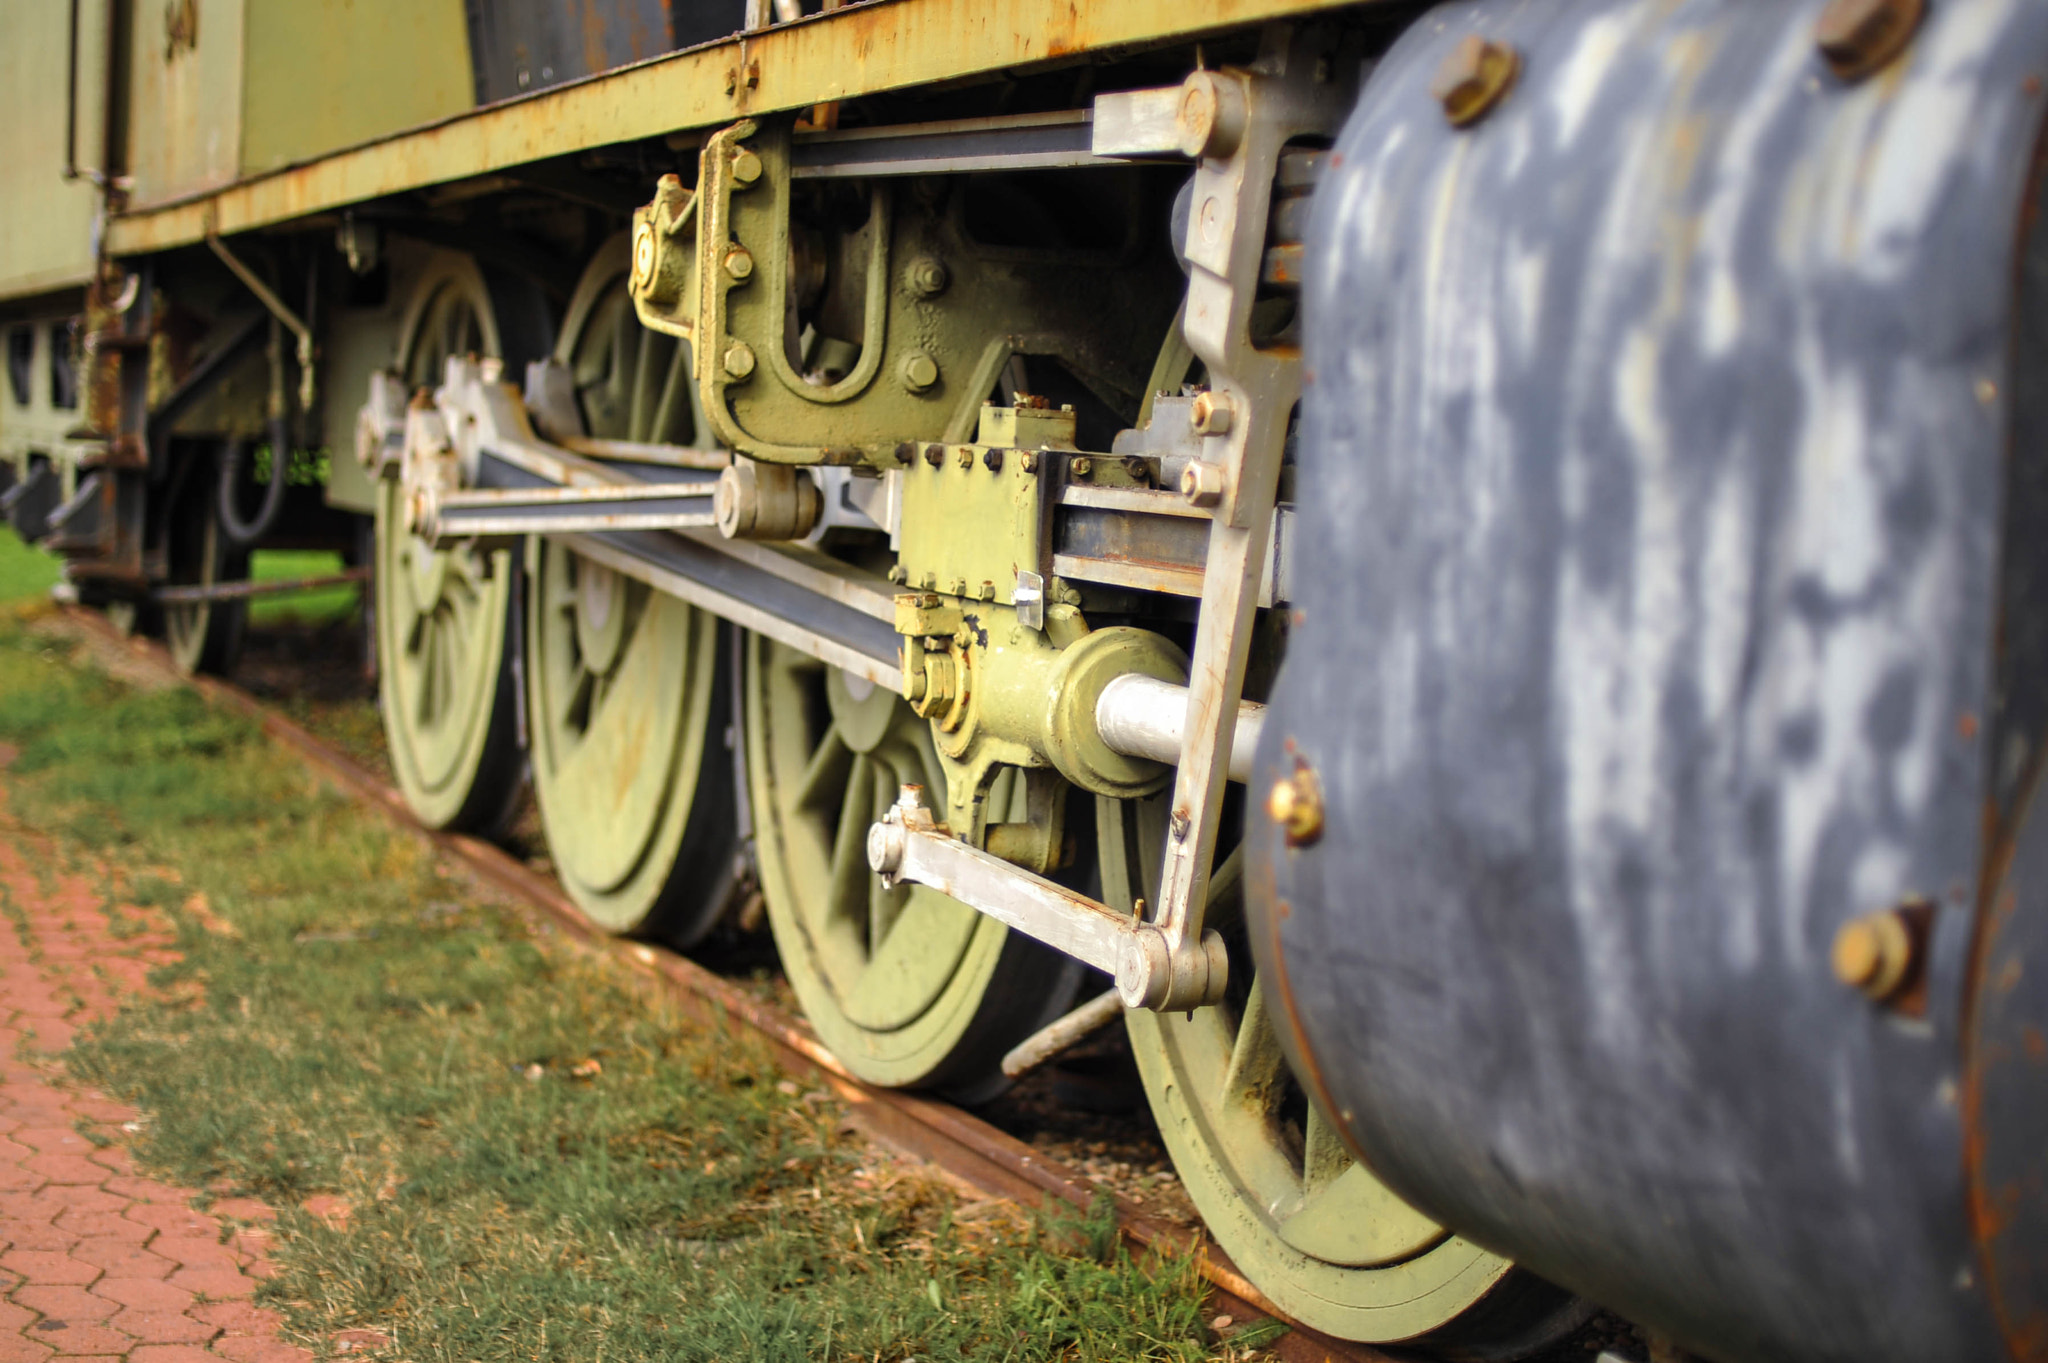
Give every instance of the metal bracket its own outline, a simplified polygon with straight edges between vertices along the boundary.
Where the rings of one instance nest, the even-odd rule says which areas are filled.
[[[315,348],[312,330],[248,265],[235,256],[213,231],[208,230],[206,243],[212,251],[282,325],[293,332],[297,340],[296,357],[300,369],[299,402],[302,413],[313,410],[316,393]]]

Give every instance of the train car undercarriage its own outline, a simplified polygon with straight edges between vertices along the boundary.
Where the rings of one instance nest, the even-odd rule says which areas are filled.
[[[2046,909],[2030,898],[2042,716],[2032,615],[2043,247],[2037,218],[2048,12],[2016,1],[1467,0],[1432,7],[1243,5],[1197,29],[1115,4],[1064,38],[1025,0],[974,17],[942,0],[890,0],[812,15],[111,220],[83,319],[79,449],[19,467],[0,507],[65,559],[79,592],[167,635],[187,668],[231,665],[252,545],[330,544],[368,569],[381,702],[398,783],[428,823],[491,835],[530,781],[563,886],[605,928],[696,943],[757,884],[786,974],[820,1038],[863,1078],[977,1100],[1005,1084],[1004,1060],[1122,1017],[1174,1162],[1218,1242],[1280,1308],[1326,1333],[1476,1360],[1524,1357],[1572,1331],[1598,1301],[1715,1360],[2044,1358],[2044,992],[2026,972]],[[295,487],[293,450],[353,469]]]

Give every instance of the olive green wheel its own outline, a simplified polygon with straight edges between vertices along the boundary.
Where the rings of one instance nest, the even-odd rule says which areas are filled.
[[[1404,1203],[1357,1163],[1290,1074],[1265,1008],[1244,934],[1240,858],[1233,851],[1213,876],[1207,924],[1221,932],[1230,948],[1231,984],[1227,1002],[1187,1014],[1130,1010],[1125,1017],[1147,1096],[1179,1177],[1214,1237],[1240,1270],[1282,1309],[1311,1328],[1342,1338],[1375,1342],[1424,1340],[1442,1354],[1473,1359],[1512,1359],[1555,1340],[1584,1321],[1588,1308],[1502,1259],[1450,1234]],[[1155,903],[1165,837],[1166,799],[1097,801],[1097,823],[1105,903],[1129,912],[1138,893]]]
[[[887,890],[868,866],[865,835],[907,782],[937,793],[946,788],[927,725],[896,694],[757,635],[749,637],[745,687],[746,748],[760,871],[771,925],[787,977],[823,1042],[858,1075],[882,1086],[939,1088],[966,1102],[1001,1090],[1000,1055],[1068,1007],[1081,974],[1079,966],[937,891],[910,884]]]
[[[186,675],[202,672],[226,676],[238,660],[246,628],[247,601],[216,601],[162,606],[163,639],[177,668]],[[240,574],[234,570],[247,562],[247,555],[231,554],[209,497],[186,497],[170,528],[170,584],[211,586]]]
[[[614,932],[643,932],[687,947],[711,930],[734,885],[737,832],[732,758],[724,742],[730,717],[729,656],[716,618],[552,542],[534,541],[528,555],[527,672],[531,774],[552,859],[564,887],[592,920]],[[626,292],[629,258],[623,234],[598,254],[573,296],[554,358],[572,373],[586,433],[602,438],[671,444],[698,427],[689,420],[687,356],[679,344],[641,330]]]
[[[392,766],[409,807],[427,825],[492,835],[501,829],[517,805],[524,755],[520,745],[512,650],[508,648],[516,559],[506,550],[485,557],[468,550],[435,551],[405,528],[397,482],[379,484],[376,514],[375,613],[381,709]],[[441,254],[420,278],[399,335],[398,370],[411,391],[440,384],[450,355],[503,355],[491,292],[474,261]]]

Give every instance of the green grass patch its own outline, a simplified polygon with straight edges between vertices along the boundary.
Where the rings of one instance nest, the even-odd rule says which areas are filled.
[[[45,595],[61,578],[60,562],[56,557],[22,542],[12,529],[0,525],[0,602],[9,602]]]
[[[122,902],[176,906],[203,892],[211,925],[180,913],[182,962],[158,972],[161,993],[91,1030],[71,1056],[72,1068],[151,1113],[136,1151],[153,1172],[191,1186],[258,1195],[280,1207],[277,1275],[260,1293],[302,1338],[367,1326],[393,1336],[382,1357],[428,1363],[558,1360],[1191,1360],[1204,1357],[1199,1284],[1188,1261],[1134,1263],[1102,1217],[1049,1228],[986,1205],[963,1209],[928,1173],[892,1162],[846,1131],[836,1103],[787,1081],[751,1033],[684,1021],[614,964],[531,932],[520,915],[453,876],[426,845],[318,786],[246,723],[210,712],[187,690],[137,694],[90,672],[43,636],[0,625],[0,739],[21,750],[8,776],[12,811],[98,856]],[[298,1205],[314,1193],[347,1199],[347,1223],[331,1226]]]
[[[286,595],[254,597],[249,603],[249,618],[254,625],[271,625],[283,623],[323,624],[350,617],[357,610],[361,593],[356,585],[342,584]],[[340,574],[346,568],[339,553],[334,551],[264,549],[250,554],[250,577],[260,582]]]

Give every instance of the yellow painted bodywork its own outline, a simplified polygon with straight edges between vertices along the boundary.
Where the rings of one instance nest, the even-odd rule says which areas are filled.
[[[244,43],[246,58],[242,174],[267,172],[391,132],[444,118],[471,108],[474,88],[466,25],[461,0],[249,0]]]
[[[65,3],[24,1],[0,6],[0,297],[21,297],[82,285],[91,275],[91,232],[98,196],[89,182],[64,180],[69,9]],[[80,164],[87,169],[98,167],[103,141],[103,80],[107,0],[81,0],[77,145]]]
[[[117,254],[143,253],[200,240],[211,222],[222,235],[277,223],[382,195],[426,187],[610,143],[730,122],[742,116],[942,82],[1102,50],[1183,38],[1341,7],[1345,0],[1109,0],[1079,6],[1070,0],[872,0],[491,106],[247,181],[186,203],[128,213],[111,224],[110,245]]]
[[[195,0],[187,5],[138,6],[129,54],[128,166],[133,182],[129,203],[136,211],[179,201],[419,123],[453,115],[471,107],[473,87],[461,0]],[[173,23],[182,10],[189,28]]]

